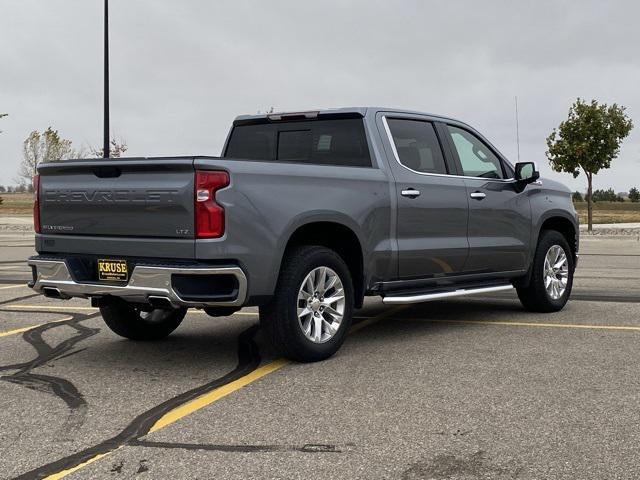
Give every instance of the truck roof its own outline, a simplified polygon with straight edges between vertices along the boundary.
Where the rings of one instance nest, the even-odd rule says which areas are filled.
[[[296,119],[313,118],[329,116],[355,116],[364,117],[367,115],[374,115],[380,112],[402,113],[409,114],[418,114],[437,119],[454,121],[460,123],[464,123],[457,119],[436,114],[405,109],[378,107],[345,107],[281,112],[265,113],[260,113],[252,115],[240,115],[235,118],[234,125],[241,124],[265,122],[271,120]]]

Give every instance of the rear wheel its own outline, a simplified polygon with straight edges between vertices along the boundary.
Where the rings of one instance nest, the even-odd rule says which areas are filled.
[[[303,246],[291,250],[285,257],[274,297],[270,303],[260,308],[261,323],[267,332],[275,349],[289,359],[305,362],[319,361],[328,358],[341,347],[351,323],[354,299],[352,280],[349,270],[342,258],[336,253],[328,248],[317,246]]]
[[[116,299],[100,307],[102,317],[109,328],[118,335],[132,340],[149,341],[163,339],[173,332],[180,324],[186,314],[186,308],[172,310],[156,309],[146,311],[120,299]]]
[[[549,230],[541,233],[532,266],[533,269],[529,286],[517,288],[517,292],[523,306],[529,310],[539,312],[553,312],[561,310],[568,300],[572,288],[574,268],[574,260],[566,238],[557,231]]]

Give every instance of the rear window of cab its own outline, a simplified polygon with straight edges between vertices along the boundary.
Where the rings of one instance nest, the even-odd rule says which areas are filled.
[[[336,119],[240,125],[234,126],[224,156],[229,158],[325,165],[371,167],[372,163],[362,119],[346,118],[348,119]]]

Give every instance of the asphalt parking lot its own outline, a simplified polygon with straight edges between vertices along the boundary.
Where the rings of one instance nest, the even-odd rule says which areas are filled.
[[[640,478],[640,348],[640,243],[637,237],[584,238],[572,300],[562,312],[542,315],[524,312],[513,293],[390,308],[373,299],[357,314],[358,322],[341,351],[330,360],[316,364],[292,364],[273,357],[262,341],[255,309],[247,309],[226,318],[213,318],[194,310],[171,337],[158,343],[137,343],[121,339],[110,332],[86,300],[55,301],[36,296],[22,284],[31,276],[23,260],[33,252],[33,239],[28,233],[10,232],[0,236],[0,472],[2,478],[153,478],[287,478],[519,479],[562,478]]]

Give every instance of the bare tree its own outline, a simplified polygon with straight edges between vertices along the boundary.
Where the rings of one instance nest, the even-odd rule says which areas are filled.
[[[127,150],[128,148],[126,141],[123,139],[113,138],[110,142],[110,146],[109,157],[114,158],[121,158]],[[104,157],[103,151],[103,147],[90,147],[89,151],[91,155],[100,158]]]
[[[5,113],[0,113],[0,119],[7,116],[9,115]],[[2,130],[0,130],[0,133],[2,133]]]
[[[32,131],[23,143],[23,158],[18,172],[19,176],[29,182],[36,173],[38,165],[43,162],[52,162],[72,158],[77,158],[78,152],[73,149],[71,141],[60,137],[58,131],[48,127],[44,132]]]

